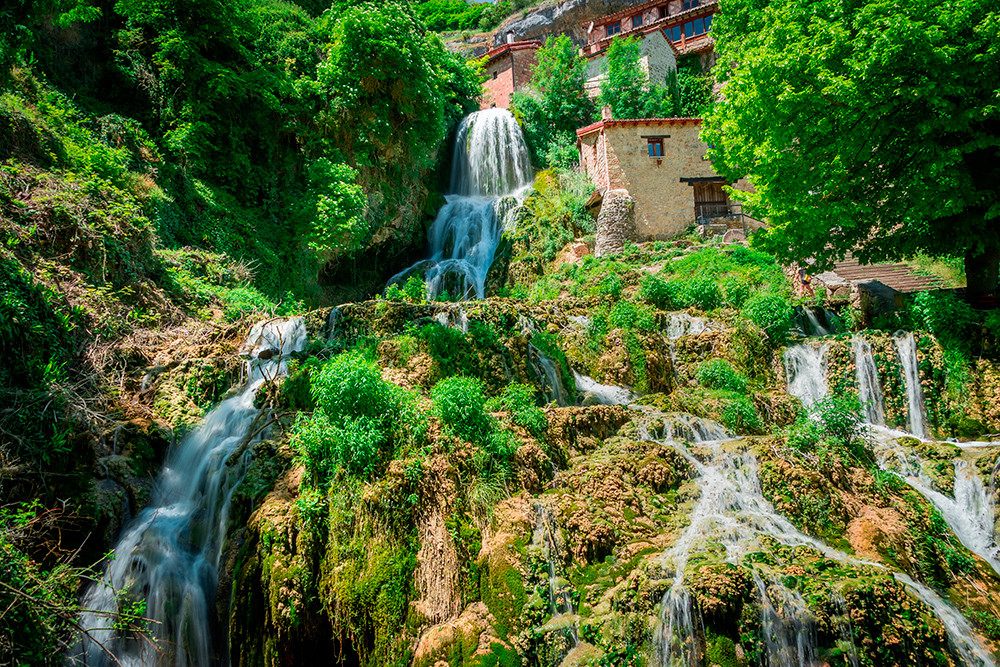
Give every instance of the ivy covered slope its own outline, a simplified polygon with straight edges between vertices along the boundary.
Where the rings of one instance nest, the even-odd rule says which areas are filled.
[[[368,293],[424,238],[424,226],[439,194],[438,174],[446,136],[479,91],[471,70],[423,28],[406,4],[338,3],[332,7],[276,1],[186,2],[18,2],[0,8],[0,503],[7,508],[0,517],[0,577],[34,597],[0,589],[0,606],[7,610],[0,635],[0,663],[55,663],[74,612],[77,567],[96,563],[125,520],[144,506],[165,452],[240,380],[240,349],[250,322]],[[7,632],[18,626],[38,627],[38,634]]]
[[[418,280],[389,290],[384,298],[313,313],[307,318],[312,344],[283,383],[268,390],[266,399],[286,423],[287,435],[258,445],[252,470],[236,492],[222,579],[232,582],[229,643],[234,665],[304,664],[321,655],[361,665],[660,665],[680,655],[711,665],[756,665],[802,640],[818,664],[962,665],[954,627],[995,655],[1000,647],[1000,575],[962,544],[938,509],[894,473],[888,450],[917,456],[936,490],[950,497],[956,490],[956,471],[973,467],[994,494],[1000,447],[966,449],[900,436],[874,438],[859,418],[850,333],[805,343],[827,346],[829,397],[806,410],[786,389],[785,350],[796,344],[790,283],[772,257],[742,246],[703,245],[693,238],[631,246],[618,258],[579,257],[592,236],[571,176],[543,171],[490,277],[494,296],[474,303],[427,302]],[[976,340],[976,361],[943,345],[948,331],[928,332],[951,302],[916,306],[907,315],[922,328],[915,336],[930,428],[938,437],[1000,431],[995,396],[1000,369],[995,329]],[[864,334],[884,380],[887,425],[901,424],[906,396],[891,333],[904,323],[886,319]],[[642,393],[634,406],[614,405],[593,381]],[[836,304],[846,325],[862,319],[848,304]],[[945,624],[927,601],[958,609]],[[793,616],[802,622],[790,628],[774,620]],[[690,609],[688,633],[676,610]]]

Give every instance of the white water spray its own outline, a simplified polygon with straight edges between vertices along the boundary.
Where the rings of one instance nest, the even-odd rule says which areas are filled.
[[[920,379],[915,339],[912,333],[907,333],[895,337],[896,346],[903,369],[908,398],[909,432],[921,438],[926,437],[926,430],[924,417],[925,409],[924,396]]]
[[[590,394],[602,405],[628,405],[636,399],[636,395],[627,388],[602,384],[590,377],[579,373],[574,370],[573,373],[578,394],[583,395]]]
[[[879,377],[870,346],[863,336],[857,334],[852,337],[852,345],[855,356],[856,374],[858,386],[859,399],[867,422],[871,424],[880,425],[885,424],[884,409],[884,401]]]
[[[576,622],[576,616],[571,595],[571,585],[560,574],[561,569],[559,561],[564,547],[555,512],[548,504],[539,501],[534,504],[536,522],[532,542],[534,546],[538,547],[546,561],[548,570],[548,597],[550,618],[546,626],[552,629],[557,629],[562,631],[567,640],[566,653],[580,644]]]
[[[506,218],[516,208],[533,179],[528,151],[519,127],[513,115],[508,110],[496,108],[476,112],[463,119],[457,132],[450,186],[451,193],[432,224],[428,234],[431,256],[391,278],[389,284],[404,281],[410,274],[423,273],[429,297],[436,298],[444,292],[464,299],[484,297],[486,277],[498,247]]]
[[[827,395],[825,355],[827,348],[826,344],[815,346],[803,343],[798,345],[787,348],[784,352],[783,356],[788,393],[800,399],[804,407],[810,408]]]
[[[104,575],[89,588],[82,601],[81,626],[91,632],[77,648],[77,657],[83,664],[105,666],[116,664],[104,650],[112,652],[117,662],[126,667],[163,664],[205,667],[225,660],[217,654],[211,631],[219,565],[232,494],[249,464],[249,448],[233,462],[233,455],[259,435],[258,410],[253,406],[257,391],[265,381],[286,374],[288,354],[304,349],[308,338],[302,318],[291,320],[260,323],[252,329],[245,346],[250,358],[246,363],[247,382],[240,394],[226,399],[207,415],[200,426],[171,453],[159,477],[149,505],[124,528]],[[148,638],[118,631],[113,627],[121,602],[146,600],[145,617],[151,620]]]

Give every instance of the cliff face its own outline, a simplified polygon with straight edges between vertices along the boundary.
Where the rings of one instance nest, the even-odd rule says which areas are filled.
[[[544,40],[546,36],[563,33],[569,35],[576,44],[583,45],[587,40],[586,23],[636,4],[633,0],[565,0],[561,2],[549,3],[527,11],[523,15],[511,17],[502,23],[493,34],[492,46],[499,45],[506,41],[508,33],[513,33],[515,40],[540,39]]]

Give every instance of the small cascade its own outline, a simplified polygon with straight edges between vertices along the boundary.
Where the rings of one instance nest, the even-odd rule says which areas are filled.
[[[548,582],[548,596],[550,619],[546,625],[551,628],[562,630],[567,640],[566,653],[580,645],[575,612],[572,600],[572,590],[568,582],[560,574],[561,569],[560,555],[564,550],[556,516],[549,504],[539,501],[534,503],[536,521],[531,544],[539,548],[547,563],[549,577]]]
[[[887,430],[875,431],[880,467],[899,474],[908,485],[927,499],[939,512],[956,536],[964,546],[987,562],[1000,575],[1000,541],[995,531],[995,510],[991,494],[973,466],[961,458],[954,459],[955,476],[954,498],[937,490],[932,479],[924,471],[925,462],[916,453],[897,444],[895,438],[898,434]]]
[[[802,343],[785,349],[783,356],[788,393],[800,399],[804,407],[810,408],[827,395],[825,355],[827,348],[825,344],[817,346]]]
[[[528,151],[516,119],[506,109],[494,108],[472,113],[461,121],[456,137],[449,195],[427,233],[432,256],[391,277],[389,284],[405,281],[411,274],[423,274],[429,297],[436,298],[445,292],[463,299],[484,297],[486,277],[494,258],[504,228],[531,184],[532,172]]]
[[[769,665],[773,667],[784,666],[809,667],[816,664],[814,649],[816,644],[815,619],[809,611],[801,594],[775,581],[769,586],[765,584],[758,571],[754,569],[753,578],[762,604],[762,627]]]
[[[903,367],[908,399],[909,432],[921,438],[926,436],[925,419],[925,402],[920,378],[915,339],[912,333],[897,334],[895,341],[900,361]]]
[[[996,663],[988,650],[977,640],[973,628],[963,615],[929,588],[902,573],[896,572],[893,576],[908,588],[910,592],[932,609],[945,628],[951,646],[961,657],[967,667],[995,667]]]
[[[253,326],[245,346],[249,359],[246,363],[247,382],[240,393],[221,402],[167,459],[148,506],[123,529],[104,575],[89,588],[82,600],[81,626],[90,631],[77,648],[75,658],[86,665],[141,665],[172,664],[205,667],[225,660],[216,653],[217,642],[212,636],[218,569],[233,490],[245,474],[250,454],[246,445],[258,437],[263,427],[257,417],[262,414],[254,405],[255,394],[264,382],[286,374],[288,354],[304,349],[308,338],[302,318],[284,321],[267,321]],[[119,633],[113,625],[121,603],[146,601],[145,616],[150,620],[148,637]]]
[[[708,330],[711,326],[708,320],[704,318],[693,316],[685,312],[672,312],[667,314],[667,320],[665,328],[665,334],[668,339],[676,339],[684,336],[700,334]]]
[[[681,422],[676,415],[645,412],[636,423],[642,437],[667,444],[684,456],[698,476],[700,495],[691,513],[690,522],[663,558],[673,566],[673,580],[660,605],[659,626],[655,629],[651,664],[655,667],[698,665],[696,626],[690,599],[684,584],[684,571],[690,556],[709,542],[723,546],[728,562],[747,565],[744,556],[764,549],[764,540],[773,539],[784,545],[811,547],[831,559],[857,566],[880,567],[875,564],[857,560],[801,532],[775,510],[761,492],[756,459],[750,451],[734,452],[724,440],[704,438],[693,429],[688,433],[696,437],[686,441],[675,436],[681,429],[666,425]],[[816,665],[813,618],[800,593],[787,586],[763,564],[757,564],[752,567],[761,598],[761,619],[770,666],[803,666]],[[908,582],[907,587],[935,611],[942,621],[957,652],[973,666],[988,667],[994,664],[961,614],[930,590]],[[720,425],[705,429],[712,437],[725,432]],[[701,446],[697,458],[688,448],[687,441]],[[910,581],[903,575],[896,575],[902,582]],[[847,651],[854,651],[852,640]],[[688,424],[697,423],[689,416]]]
[[[468,333],[468,319],[467,315],[463,309],[459,309],[454,313],[449,313],[449,311],[444,311],[438,312],[435,316],[435,320],[441,325],[448,328],[452,328],[460,331],[463,333]]]
[[[562,378],[554,362],[543,354],[535,347],[529,344],[529,364],[543,385],[543,393],[548,401],[554,401],[560,406],[568,406],[567,393],[562,382]]]
[[[589,394],[601,405],[628,405],[636,399],[636,395],[627,388],[601,384],[588,376],[580,374],[574,370],[573,373],[578,394],[583,398]]]
[[[870,346],[863,336],[857,334],[852,337],[852,345],[855,357],[856,372],[860,402],[865,414],[865,419],[869,424],[884,425],[885,421],[884,401],[879,377]]]
[[[861,667],[854,638],[854,633],[846,600],[840,592],[835,590],[831,598],[837,609],[837,614],[833,619],[840,636],[837,646],[843,656],[849,663],[851,667]]]
[[[840,328],[839,321],[835,313],[825,308],[814,306],[796,306],[795,311],[796,330],[799,334],[806,337],[819,337],[828,336],[839,332]]]

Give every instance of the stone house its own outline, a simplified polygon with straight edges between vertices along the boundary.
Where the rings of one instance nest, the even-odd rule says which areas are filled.
[[[710,33],[712,18],[719,10],[718,0],[649,0],[589,22],[584,27],[588,39],[581,53],[587,58],[605,52],[614,36],[643,36],[654,31],[661,32],[673,45],[678,55],[698,54],[703,71],[708,71],[714,63],[714,41]]]
[[[679,234],[696,222],[715,222],[742,217],[738,205],[733,205],[723,187],[729,183],[717,174],[706,156],[707,146],[699,137],[701,118],[605,119],[577,131],[580,166],[597,188],[587,206],[592,209],[600,206],[606,193],[625,190],[634,199],[635,239],[640,241],[666,239]]]
[[[641,38],[640,47],[640,65],[652,83],[663,86],[670,71],[675,71],[677,67],[677,50],[660,29],[649,28],[636,33]],[[606,51],[612,40],[605,40],[603,49],[596,51],[583,51],[587,61],[586,78],[584,85],[587,95],[592,99],[596,99],[600,91],[600,85],[606,77],[607,65]]]
[[[528,41],[509,41],[488,51],[484,56],[485,62],[483,70],[485,74],[484,93],[480,108],[485,109],[493,107],[509,108],[511,95],[527,86],[532,79],[532,70],[537,63],[537,51],[543,44],[537,40]]]

